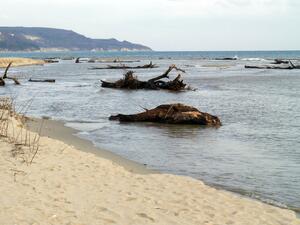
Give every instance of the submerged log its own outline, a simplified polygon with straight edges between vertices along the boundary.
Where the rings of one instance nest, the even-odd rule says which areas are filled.
[[[281,66],[281,64],[288,64],[283,61],[278,61],[278,63],[276,63],[276,61],[271,65],[245,65],[245,68],[256,69],[289,69],[287,70],[296,69],[300,69],[300,65],[294,65],[289,59],[288,63],[290,65],[285,66]]]
[[[152,122],[174,124],[190,124],[211,126],[215,126],[217,127],[222,125],[220,119],[216,116],[211,115],[207,113],[199,111],[199,110],[193,107],[185,105],[178,103],[175,104],[171,104],[161,105],[153,109],[147,110],[147,108],[145,112],[129,115],[119,114],[114,116],[110,116],[108,120],[117,120],[121,122]]]
[[[5,82],[4,79],[9,79],[13,80],[16,85],[20,85],[20,83],[17,79],[17,78],[12,77],[8,77],[7,75],[8,71],[12,64],[12,62],[10,62],[6,68],[4,73],[2,77],[1,79],[0,77],[0,86],[5,86]]]
[[[276,59],[275,59],[273,63],[270,64],[287,64],[290,62],[288,60]]]
[[[45,80],[33,79],[31,78],[27,81],[32,82],[45,82],[54,83],[55,81],[55,79],[43,79]]]
[[[146,64],[142,66],[131,66],[121,65],[117,66],[113,65],[109,65],[106,67],[95,67],[89,68],[94,70],[99,69],[145,69],[152,68],[156,68],[159,67],[151,62],[148,64]]]
[[[185,89],[186,85],[181,79],[181,75],[179,73],[178,75],[174,80],[168,81],[164,81],[160,79],[169,78],[169,73],[174,69],[178,71],[185,72],[185,71],[181,69],[176,67],[175,65],[171,65],[163,74],[157,77],[151,79],[147,81],[140,81],[137,77],[133,75],[134,71],[128,71],[124,76],[124,78],[119,80],[115,82],[108,82],[101,80],[102,84],[101,86],[107,88],[129,89],[149,89],[153,90],[164,89],[175,91],[179,91]]]
[[[283,66],[267,65],[245,65],[245,68],[252,69],[295,69],[291,66]]]

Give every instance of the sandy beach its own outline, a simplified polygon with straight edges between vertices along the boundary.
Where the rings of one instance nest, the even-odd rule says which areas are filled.
[[[12,64],[13,67],[16,66],[36,65],[41,65],[45,64],[45,61],[36,59],[24,58],[8,57],[6,58],[0,58],[0,68],[5,68],[10,62],[14,62]]]
[[[148,171],[143,167],[136,167],[128,162],[118,163],[123,160],[119,157],[111,158],[107,155],[102,157],[94,153],[91,145],[72,136],[72,131],[64,128],[56,122],[44,122],[40,139],[36,133],[26,130],[20,117],[11,112],[7,113],[2,106],[1,117],[0,162],[0,176],[1,180],[0,193],[0,224],[5,225],[16,224],[20,225],[35,224],[123,224],[181,224],[208,224],[213,225],[234,224],[295,225],[300,223],[293,211],[282,209],[207,186],[203,182],[187,177],[155,173]],[[41,127],[37,122],[31,123],[31,130]],[[51,138],[55,133],[61,140]]]

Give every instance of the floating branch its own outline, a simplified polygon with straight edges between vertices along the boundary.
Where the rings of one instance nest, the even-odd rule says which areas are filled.
[[[185,105],[178,103],[172,104],[161,105],[153,109],[147,110],[141,113],[134,114],[130,115],[119,114],[114,116],[109,117],[110,120],[117,120],[121,122],[155,122],[159,123],[180,124],[191,124],[200,125],[213,126],[218,127],[222,125],[219,118],[216,116],[211,115],[207,113],[199,111],[199,110],[193,107]]]

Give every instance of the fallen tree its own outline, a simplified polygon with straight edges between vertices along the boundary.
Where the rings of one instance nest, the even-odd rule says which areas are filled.
[[[135,66],[119,65],[108,65],[105,67],[91,67],[90,69],[96,70],[97,69],[145,69],[152,68],[156,68],[159,67],[151,62],[148,64],[147,64],[140,66]]]
[[[160,79],[169,78],[169,74],[174,68],[176,71],[180,71],[184,73],[185,73],[185,71],[181,69],[176,67],[175,65],[171,65],[163,74],[157,77],[151,79],[147,81],[140,81],[137,77],[133,75],[135,73],[132,71],[128,71],[124,76],[124,78],[119,80],[115,82],[108,82],[101,80],[102,84],[101,86],[107,88],[129,89],[149,89],[153,90],[164,89],[175,91],[179,91],[185,89],[186,85],[181,79],[181,75],[179,73],[177,76],[174,80],[168,81],[164,81]]]
[[[3,75],[0,79],[0,86],[5,86],[5,81],[3,80],[8,79],[9,79],[13,80],[16,85],[20,85],[20,83],[17,79],[17,78],[12,77],[8,77],[7,75],[8,71],[12,64],[12,62],[10,62],[6,68]]]
[[[193,107],[185,105],[178,103],[172,104],[161,105],[153,109],[148,110],[147,108],[145,112],[129,115],[119,114],[114,116],[110,116],[108,120],[117,120],[121,122],[152,122],[174,124],[191,124],[200,125],[213,126],[217,127],[222,125],[220,119],[216,116],[211,115],[207,113],[199,111],[199,110]]]

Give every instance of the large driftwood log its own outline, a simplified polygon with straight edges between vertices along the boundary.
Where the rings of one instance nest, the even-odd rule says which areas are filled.
[[[151,62],[148,64],[147,64],[140,66],[134,66],[118,65],[119,66],[115,65],[107,65],[107,67],[91,67],[90,69],[96,70],[97,69],[145,69],[152,68],[156,68],[159,67]]]
[[[181,78],[180,80],[181,76],[179,73],[178,75],[174,80],[168,81],[164,81],[160,79],[169,78],[169,73],[174,69],[177,71],[185,72],[185,71],[181,69],[176,67],[175,65],[171,65],[163,74],[157,77],[150,79],[147,81],[140,81],[137,77],[133,75],[134,71],[128,71],[124,76],[124,78],[119,80],[115,82],[108,82],[101,80],[102,84],[102,87],[108,88],[129,89],[149,89],[153,90],[164,89],[175,91],[179,91],[185,89],[186,85]]]
[[[172,104],[161,105],[153,109],[147,110],[147,108],[145,112],[129,115],[120,114],[113,116],[108,117],[111,120],[117,120],[121,122],[155,122],[159,123],[180,124],[191,124],[211,126],[215,126],[217,127],[222,125],[219,118],[216,116],[211,115],[207,113],[202,112],[195,108],[190,106],[185,105],[178,103]]]
[[[9,79],[13,80],[16,85],[20,85],[20,83],[17,79],[17,78],[12,77],[8,77],[7,75],[8,71],[12,64],[12,62],[10,62],[6,68],[3,75],[0,79],[0,86],[5,86],[5,82],[4,79]]]

